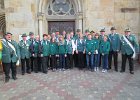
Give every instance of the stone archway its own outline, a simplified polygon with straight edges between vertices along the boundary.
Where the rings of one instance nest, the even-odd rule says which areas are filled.
[[[0,0],[0,37],[3,37],[3,33],[5,33],[6,29],[6,24],[5,17],[4,4],[4,0]]]
[[[53,18],[52,19],[47,16],[46,13],[46,9],[50,1],[51,0],[41,0],[39,1],[38,12],[38,23],[39,33],[41,36],[44,32],[48,32],[48,21],[69,21],[72,19],[70,19],[64,16],[60,18],[62,19],[60,20]],[[70,0],[73,2],[75,9],[75,14],[76,12],[74,19],[73,18],[72,21],[75,21],[75,29],[78,29],[76,28],[83,30],[83,11],[82,4],[81,0]]]

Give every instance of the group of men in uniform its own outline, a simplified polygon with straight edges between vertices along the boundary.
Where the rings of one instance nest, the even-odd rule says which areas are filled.
[[[16,74],[16,66],[19,65],[20,60],[21,62],[21,66],[22,76],[26,73],[31,74],[32,71],[36,72],[41,71],[44,73],[48,73],[48,68],[45,66],[48,66],[52,64],[55,64],[52,66],[57,66],[57,62],[53,63],[55,60],[57,61],[60,57],[58,51],[54,46],[56,45],[52,44],[51,45],[51,54],[49,54],[50,50],[49,48],[50,44],[51,41],[55,41],[59,44],[59,32],[56,34],[52,34],[50,39],[50,36],[46,34],[43,35],[43,40],[40,40],[40,37],[37,35],[35,39],[34,34],[35,33],[31,32],[29,34],[30,39],[27,40],[27,36],[26,33],[22,34],[22,39],[18,44],[16,41],[12,40],[12,33],[8,32],[7,32],[2,40],[2,64],[4,69],[5,77],[5,82],[8,82],[10,78],[10,68],[12,72],[12,77],[15,81],[17,79]],[[130,28],[125,30],[123,35],[121,37],[120,34],[116,32],[116,28],[115,27],[111,27],[110,32],[111,30],[111,33],[107,35],[105,33],[105,29],[101,29],[99,36],[99,46],[104,40],[104,36],[107,36],[109,43],[109,51],[107,54],[108,60],[106,60],[108,65],[108,70],[113,68],[112,67],[112,58],[114,58],[114,66],[115,71],[118,71],[118,53],[121,52],[122,54],[122,61],[121,72],[125,72],[126,60],[128,59],[129,63],[130,69],[129,68],[131,74],[134,74],[134,64],[133,59],[135,58],[136,54],[138,51],[138,43],[136,38],[134,34],[131,34]],[[79,65],[85,67],[85,66],[89,67],[88,66],[84,64],[87,63],[87,55],[88,55],[92,56],[92,52],[86,52],[87,48],[85,49],[84,50],[84,46],[89,48],[92,49],[92,47],[88,46],[89,42],[85,45],[81,45],[82,44],[81,39],[84,41],[83,43],[87,41],[91,34],[93,41],[95,37],[94,34],[98,35],[98,33],[96,34],[93,30],[91,33],[87,30],[85,31],[85,35],[83,36],[80,29],[77,29],[75,36],[72,31],[67,37],[65,31],[60,35],[67,41],[68,41],[66,44],[70,46],[71,47],[67,47],[65,57],[68,57],[68,66],[70,65],[72,66],[74,62],[75,68]],[[99,66],[102,66],[102,57],[104,56],[103,52],[101,55],[100,51],[104,52],[103,48],[102,50],[101,48],[106,44],[102,44],[102,45],[100,49],[101,50],[93,52],[93,54],[99,54],[98,58],[99,56],[98,62],[100,62],[100,64],[98,65],[97,63],[96,67]],[[53,54],[55,54],[56,51],[56,57],[54,61],[54,57]],[[51,57],[52,59],[53,60],[48,59]],[[73,40],[74,41],[70,42],[69,41]],[[50,60],[51,63],[48,63],[49,61]],[[80,50],[78,52],[77,48],[78,49]],[[80,43],[77,45],[75,44]],[[76,41],[80,40],[79,41],[79,42]],[[69,48],[72,47],[72,49]]]

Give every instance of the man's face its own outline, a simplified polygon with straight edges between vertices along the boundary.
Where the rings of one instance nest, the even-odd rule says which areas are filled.
[[[46,39],[49,37],[45,36],[43,38],[44,40],[48,40]]]
[[[8,40],[11,40],[12,39],[12,35],[10,34],[8,34],[4,37]]]
[[[26,37],[22,37],[24,41],[28,38]]]
[[[30,35],[30,38],[33,39],[34,39],[34,35]]]
[[[115,33],[115,30],[111,30],[111,33]]]
[[[106,32],[101,32],[101,35],[104,35],[105,33]]]
[[[130,35],[130,32],[125,32],[125,35]]]

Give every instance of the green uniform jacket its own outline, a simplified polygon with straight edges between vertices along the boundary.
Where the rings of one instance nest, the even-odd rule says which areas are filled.
[[[108,39],[109,37],[110,47],[110,51],[119,51],[120,49],[120,42],[121,44],[119,34],[115,33],[116,34],[109,34]]]
[[[21,59],[30,58],[30,54],[29,49],[30,41],[28,40],[26,41],[26,45],[22,39],[19,43],[20,55]]]
[[[74,42],[74,40],[73,40],[68,41],[66,39],[66,50],[68,54],[72,54],[73,50],[72,43],[72,41]]]
[[[61,40],[58,44],[58,53],[61,54],[67,54],[66,47],[66,42],[62,43]]]
[[[88,40],[87,38],[85,46],[86,50],[86,53],[90,53],[88,52],[94,53],[95,51],[95,49],[94,40]]]
[[[109,54],[110,49],[110,45],[109,41],[104,42],[106,41],[102,41],[100,45],[100,53]]]
[[[58,46],[56,42],[52,43],[51,41],[50,46],[50,55],[57,55],[58,53]]]
[[[14,62],[12,63],[18,62],[16,61],[20,58],[20,54],[19,47],[16,41],[12,40],[11,42],[14,47],[15,47],[16,53],[15,53],[11,47],[10,48],[6,40],[4,38],[2,41],[2,48],[3,46],[2,53],[2,62],[5,63],[9,63]],[[12,57],[11,55],[12,53]]]
[[[83,39],[84,40],[77,39],[77,49],[79,52],[83,52],[85,48],[85,40]]]
[[[42,44],[41,42],[42,46],[42,52],[43,56],[49,56],[50,52],[50,43],[46,40],[42,40]]]
[[[123,35],[121,38],[121,50],[122,54],[126,54],[129,55],[133,54],[133,50],[131,48],[123,38]],[[135,36],[136,35],[130,34],[128,38],[131,43],[134,47],[137,53],[139,50],[138,48],[139,48],[137,40]]]
[[[99,52],[100,44],[100,39],[98,39],[94,38],[94,42],[95,50],[98,50]]]

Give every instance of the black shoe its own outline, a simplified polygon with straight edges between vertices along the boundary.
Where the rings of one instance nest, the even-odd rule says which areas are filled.
[[[130,71],[130,74],[134,74],[134,71]]]
[[[29,71],[26,72],[29,74],[31,74],[31,72]]]
[[[118,72],[118,69],[115,69],[116,72]]]
[[[46,74],[49,72],[46,71],[42,73]]]
[[[22,73],[23,76],[25,73]]]
[[[13,77],[14,80],[17,80],[17,77]]]
[[[126,71],[121,70],[120,72],[122,73]]]
[[[9,79],[7,77],[5,80],[5,83],[9,82]]]

